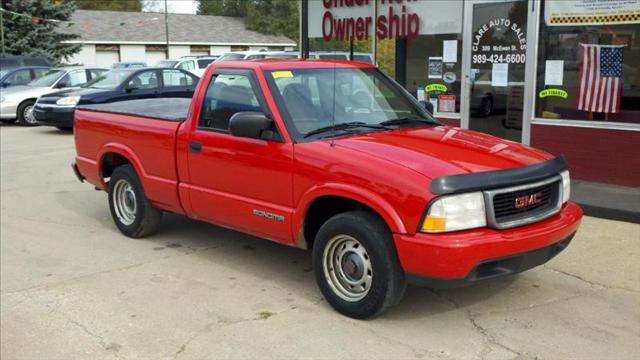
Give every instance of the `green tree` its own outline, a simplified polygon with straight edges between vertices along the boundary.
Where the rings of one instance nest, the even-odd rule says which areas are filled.
[[[298,1],[294,0],[198,0],[198,14],[240,17],[244,17],[247,29],[267,34],[282,35],[292,39],[297,40],[299,36],[298,30],[299,24]]]
[[[60,33],[56,31],[58,26],[68,26],[67,23],[58,23],[50,20],[68,21],[75,10],[75,3],[71,1],[29,0],[0,0],[1,8],[28,16],[20,16],[3,12],[4,49],[6,54],[21,55],[45,56],[55,63],[59,63],[63,59],[68,59],[74,54],[80,51],[81,45],[64,42],[80,38],[75,34]]]
[[[216,15],[220,16],[243,17],[247,17],[247,7],[252,0],[198,0],[197,14],[202,15]]]
[[[142,11],[142,2],[138,0],[75,0],[76,5],[78,9],[89,10],[102,10],[121,11],[125,11],[138,12]]]

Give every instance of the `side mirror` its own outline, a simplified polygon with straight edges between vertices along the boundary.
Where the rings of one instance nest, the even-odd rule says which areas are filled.
[[[432,103],[429,101],[420,101],[420,102],[424,108],[429,112],[432,116],[434,111],[433,103]]]
[[[229,119],[229,129],[232,136],[266,140],[279,140],[279,137],[277,133],[273,131],[274,124],[273,120],[269,118],[263,112],[237,112]]]

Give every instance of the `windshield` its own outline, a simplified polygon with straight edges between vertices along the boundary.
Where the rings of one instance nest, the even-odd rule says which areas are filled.
[[[272,92],[280,95],[279,102],[283,105],[287,119],[292,127],[294,137],[299,138],[323,128],[343,124],[380,125],[377,129],[384,128],[380,124],[392,120],[413,120],[412,124],[429,123],[436,123],[431,116],[418,102],[391,80],[375,68],[320,68],[312,69],[274,70],[266,73],[270,75],[269,81]],[[376,130],[373,126],[362,127],[367,131]]]
[[[34,80],[27,84],[28,86],[39,87],[48,87],[53,85],[65,72],[64,70],[48,70],[39,78]]]
[[[220,61],[237,60],[244,59],[245,55],[244,54],[236,53],[227,53],[218,58],[216,61]]]
[[[94,78],[83,86],[83,87],[103,89],[114,89],[120,85],[128,76],[136,70],[132,69],[116,69],[104,73],[99,76]]]
[[[176,60],[161,60],[163,61],[159,61],[155,66],[155,67],[172,68],[179,62]]]

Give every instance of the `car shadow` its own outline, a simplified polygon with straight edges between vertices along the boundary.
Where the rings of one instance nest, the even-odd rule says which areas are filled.
[[[131,241],[150,242],[152,251],[159,251],[168,249],[197,256],[199,261],[212,262],[234,271],[246,274],[248,278],[257,278],[276,283],[278,287],[317,303],[323,297],[316,285],[312,269],[311,252],[270,241],[225,228],[171,213],[165,213],[159,229],[155,235],[145,238]],[[414,286],[408,286],[403,300],[396,306],[388,310],[382,317],[395,320],[425,318],[441,313],[468,307],[474,304],[500,295],[517,281],[517,275],[506,278],[491,280],[463,288],[436,290]],[[95,201],[95,197],[89,196],[84,192],[76,194],[65,191],[56,194],[56,201],[66,209],[74,212],[80,217],[91,217],[113,232],[113,236],[124,236],[118,230],[112,220],[104,197],[104,206],[92,207],[86,203]],[[88,213],[87,207],[95,210]],[[324,306],[329,307],[325,302]]]
[[[323,298],[316,285],[312,269],[311,252],[287,246],[178,215],[172,214],[165,214],[159,231],[155,236],[141,240],[153,242],[154,246],[181,247],[186,252],[192,252],[198,256],[200,260],[213,261],[217,264],[254,278],[263,278],[277,283],[281,287],[300,295],[314,299]],[[464,308],[498,295],[517,281],[517,275],[507,278],[490,280],[463,288],[436,290],[409,285],[402,301],[396,306],[388,310],[382,317],[392,320],[426,318],[440,313]],[[329,305],[324,303],[328,310]]]

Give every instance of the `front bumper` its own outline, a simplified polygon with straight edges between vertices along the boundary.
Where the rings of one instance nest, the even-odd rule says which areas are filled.
[[[43,107],[36,104],[33,111],[35,117],[38,123],[41,125],[53,126],[63,128],[72,128],[73,124],[75,107]]]
[[[441,234],[432,234],[418,233],[414,235],[394,234],[394,240],[400,262],[410,282],[433,287],[452,287],[470,284],[483,280],[516,273],[545,263],[566,247],[578,228],[582,217],[582,209],[574,203],[568,202],[560,212],[542,221],[523,226],[502,230],[485,228]]]
[[[0,118],[3,119],[15,119],[17,116],[17,111],[18,103],[2,102],[4,103],[0,103]]]

